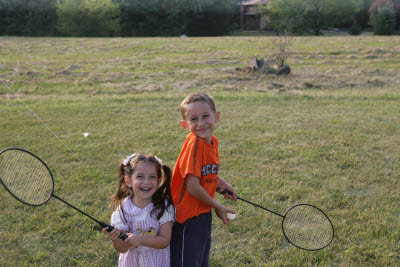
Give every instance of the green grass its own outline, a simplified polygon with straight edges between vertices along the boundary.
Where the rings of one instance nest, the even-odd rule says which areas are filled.
[[[315,252],[302,251],[288,244],[282,235],[279,217],[239,201],[234,203],[215,197],[239,213],[229,226],[223,225],[214,215],[211,266],[296,266],[300,265],[343,266],[396,266],[400,260],[399,192],[400,134],[400,38],[367,36],[349,37],[295,37],[289,64],[293,73],[285,77],[248,74],[235,69],[252,64],[252,57],[267,57],[277,37],[244,37],[191,38],[0,38],[0,77],[43,121],[62,141],[66,147],[1,83],[0,88],[0,149],[14,146],[24,148],[36,153],[48,163],[55,177],[55,194],[106,223],[111,215],[107,205],[117,185],[116,171],[118,163],[127,155],[136,152],[157,154],[166,165],[174,166],[186,134],[179,124],[181,100],[190,92],[201,91],[212,94],[222,118],[214,131],[220,142],[221,176],[237,188],[240,196],[283,214],[292,205],[302,202],[314,204],[327,212],[335,226],[335,239],[328,248]],[[96,224],[55,199],[41,207],[30,207],[16,201],[1,186],[0,191],[0,266],[111,266],[116,264],[118,255]],[[91,134],[84,139],[83,132]]]

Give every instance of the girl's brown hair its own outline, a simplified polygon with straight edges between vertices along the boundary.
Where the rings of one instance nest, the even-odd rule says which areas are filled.
[[[123,200],[127,197],[133,197],[133,190],[129,187],[127,185],[125,181],[125,177],[131,177],[135,171],[136,167],[139,163],[145,162],[152,163],[155,165],[159,182],[159,187],[157,191],[153,194],[152,198],[152,202],[154,206],[151,212],[152,215],[158,212],[157,217],[158,221],[161,218],[167,208],[173,204],[171,193],[170,184],[172,177],[172,172],[170,168],[166,165],[161,165],[159,161],[153,156],[137,155],[130,159],[126,166],[121,162],[118,169],[118,188],[116,192],[112,198],[111,207],[114,212],[120,205]]]

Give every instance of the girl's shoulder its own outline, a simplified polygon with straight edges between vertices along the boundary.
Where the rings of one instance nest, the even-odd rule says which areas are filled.
[[[160,221],[161,224],[163,224],[170,221],[175,221],[176,213],[175,207],[172,203],[171,205],[167,207],[159,221]],[[165,203],[166,207],[168,204],[167,200]]]

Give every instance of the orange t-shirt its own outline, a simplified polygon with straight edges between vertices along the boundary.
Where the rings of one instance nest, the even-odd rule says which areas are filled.
[[[212,134],[212,144],[205,142],[202,138],[190,133],[187,136],[182,149],[175,166],[171,183],[171,191],[173,200],[176,210],[177,222],[182,223],[191,218],[210,211],[212,207],[198,200],[188,193],[186,186],[186,179],[189,174],[200,178],[200,184],[208,193],[213,199],[214,197],[217,185],[218,170],[219,166],[218,141],[216,137]]]

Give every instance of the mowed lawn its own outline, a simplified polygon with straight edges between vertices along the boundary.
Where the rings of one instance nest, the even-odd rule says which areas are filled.
[[[253,57],[266,58],[276,51],[279,37],[154,38],[0,38],[0,148],[21,147],[36,153],[48,164],[55,177],[55,194],[100,220],[108,222],[111,212],[108,205],[117,185],[117,167],[121,160],[134,152],[156,154],[167,165],[174,166],[186,134],[180,123],[180,103],[187,94],[199,91],[213,95],[222,120],[216,126],[221,163],[219,174],[235,187],[241,197],[283,214],[289,208],[298,203],[312,203],[326,212],[335,226],[335,238],[330,246],[321,251],[309,252],[295,248],[286,241],[281,230],[281,218],[240,201],[234,202],[226,201],[220,196],[215,197],[239,214],[227,227],[214,216],[211,255],[211,266],[333,266],[396,266],[400,261],[400,184],[400,37],[344,36],[338,37],[294,37],[288,64],[293,72],[287,76],[242,73],[241,68],[252,65]],[[14,199],[4,188],[0,186],[0,266],[116,266],[118,255],[97,224],[53,198],[45,205],[38,207],[26,206]]]

